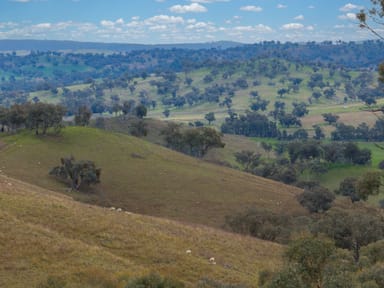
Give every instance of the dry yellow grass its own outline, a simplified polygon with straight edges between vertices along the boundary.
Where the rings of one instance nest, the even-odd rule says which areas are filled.
[[[204,277],[227,283],[241,283],[257,288],[258,272],[263,269],[275,269],[279,266],[282,247],[276,244],[200,226],[185,225],[175,221],[160,219],[131,213],[112,211],[108,209],[77,202],[64,195],[53,192],[1,175],[0,180],[0,287],[34,287],[51,275],[64,278],[69,287],[102,287],[103,283],[123,283],[123,278],[146,274],[152,271],[181,280],[191,287]],[[215,257],[217,265],[212,265],[209,261],[209,257]],[[186,254],[186,249],[191,249],[192,254]]]

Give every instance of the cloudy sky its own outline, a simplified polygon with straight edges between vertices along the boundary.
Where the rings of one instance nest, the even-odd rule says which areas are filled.
[[[0,39],[34,39],[67,40],[102,42],[143,43],[147,44],[206,42],[227,40],[251,43],[267,40],[292,41],[292,42],[333,40],[356,41],[373,37],[366,31],[360,29],[355,18],[355,13],[370,4],[369,0],[346,1],[342,0],[0,0]]]

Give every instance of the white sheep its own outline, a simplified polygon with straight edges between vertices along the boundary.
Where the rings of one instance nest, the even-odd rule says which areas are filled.
[[[192,252],[189,248],[187,251],[186,249],[186,254],[191,254]]]
[[[212,256],[209,260],[209,262],[213,263],[214,261],[215,263],[215,258],[213,257]]]
[[[119,208],[115,210],[118,212],[122,212],[122,210],[123,209]]]
[[[114,207],[110,207],[109,210],[114,211],[117,209]]]

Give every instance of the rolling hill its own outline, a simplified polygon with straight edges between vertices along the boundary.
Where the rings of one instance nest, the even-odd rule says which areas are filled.
[[[5,136],[0,139],[5,145],[0,151],[0,168],[2,172],[14,178],[46,188],[62,192],[80,200],[105,206],[120,207],[133,212],[218,227],[222,227],[225,217],[251,207],[264,208],[278,213],[301,214],[305,212],[296,200],[296,196],[301,193],[300,189],[224,167],[215,165],[183,155],[154,144],[129,136],[91,128],[67,127],[57,136],[37,137],[28,132]],[[59,164],[60,157],[71,155],[78,159],[93,160],[102,170],[101,182],[91,193],[73,193],[67,192],[66,186],[47,174],[51,168]]]
[[[72,41],[48,40],[22,40],[2,39],[0,42],[0,51],[28,51],[32,50],[37,51],[74,51],[78,52],[87,51],[93,51],[126,52],[138,50],[167,49],[225,49],[234,47],[243,46],[244,44],[236,42],[226,41],[222,41],[206,43],[184,44],[164,44],[154,45],[119,43],[84,42]]]
[[[66,287],[123,287],[127,280],[153,272],[183,281],[187,287],[193,287],[200,281],[217,281],[223,283],[244,284],[250,287],[257,287],[258,272],[264,269],[277,269],[281,263],[282,247],[277,244],[228,233],[215,229],[135,214],[130,212],[120,212],[74,201],[70,197],[34,186],[0,174],[0,287],[36,287],[40,283],[46,283],[48,277],[66,282]],[[216,266],[209,262],[210,257],[215,257]],[[185,253],[190,249],[191,253]]]

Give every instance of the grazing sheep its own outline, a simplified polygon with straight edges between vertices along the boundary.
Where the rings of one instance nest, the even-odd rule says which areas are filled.
[[[115,210],[118,212],[122,212],[122,210],[123,209],[119,208]]]
[[[117,209],[114,207],[110,207],[109,210],[114,211]]]
[[[187,251],[186,249],[186,254],[191,254],[192,252],[189,248]]]
[[[213,257],[212,257],[208,260],[212,263],[215,262],[215,258]]]

